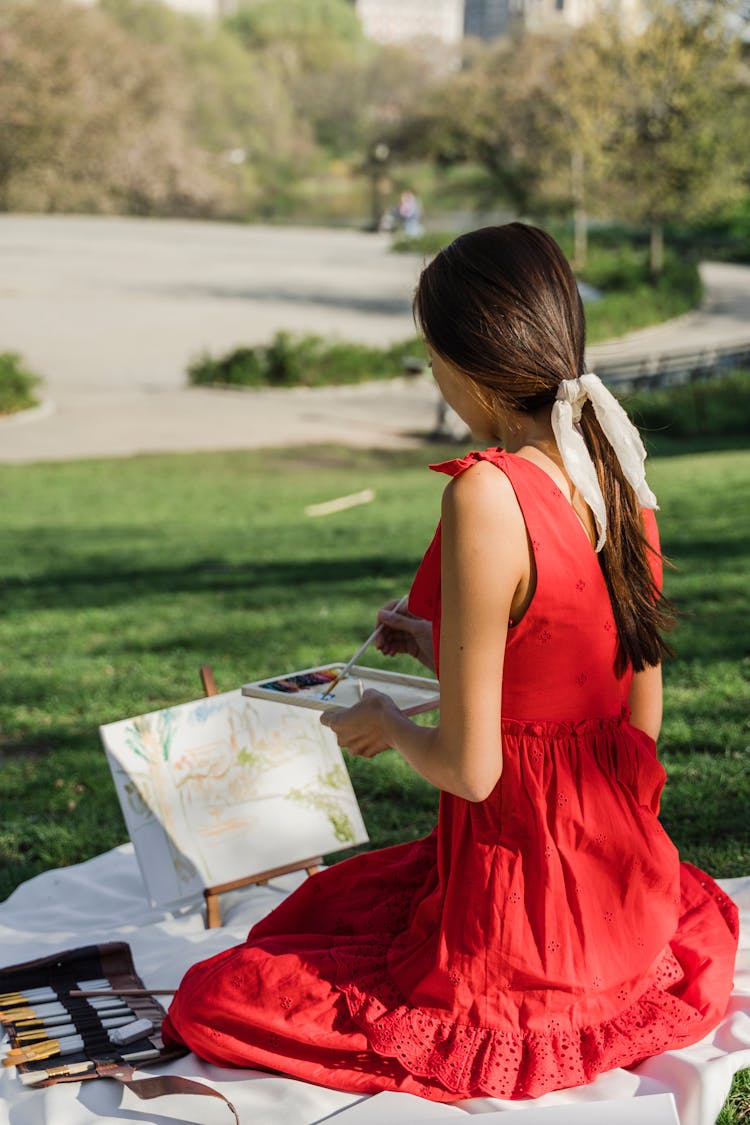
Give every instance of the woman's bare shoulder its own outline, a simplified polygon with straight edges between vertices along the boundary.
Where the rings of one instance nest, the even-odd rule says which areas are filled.
[[[521,512],[510,478],[496,464],[488,461],[478,461],[450,480],[443,493],[443,512],[452,512],[456,514],[481,515],[506,519],[516,514],[522,519]]]

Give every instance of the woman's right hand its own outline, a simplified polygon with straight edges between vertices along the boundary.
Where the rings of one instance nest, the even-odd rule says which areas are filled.
[[[432,626],[429,621],[412,615],[405,610],[395,610],[399,603],[394,600],[386,604],[377,614],[377,622],[383,627],[374,642],[376,648],[386,656],[392,656],[404,653],[416,658],[431,671],[435,672],[432,637]]]

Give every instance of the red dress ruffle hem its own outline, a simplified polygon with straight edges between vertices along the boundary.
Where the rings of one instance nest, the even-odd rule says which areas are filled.
[[[434,467],[453,476],[483,459],[509,477],[526,521],[538,578],[530,609],[508,634],[503,683],[503,774],[491,796],[479,804],[442,793],[437,828],[426,839],[353,857],[310,878],[250,932],[246,943],[195,965],[185,976],[164,1023],[164,1037],[219,1065],[270,1068],[324,1086],[361,1093],[398,1090],[445,1102],[483,1095],[517,1099],[590,1082],[602,1071],[629,1066],[657,1053],[689,1044],[705,1036],[723,1017],[731,990],[738,928],[736,907],[708,876],[680,859],[657,817],[664,776],[653,740],[628,722],[629,673],[618,680],[613,670],[618,637],[598,558],[569,502],[542,469],[521,458],[492,449]],[[440,619],[440,527],[411,588],[410,611],[433,620],[436,652]],[[647,533],[658,541],[653,514],[645,512]]]

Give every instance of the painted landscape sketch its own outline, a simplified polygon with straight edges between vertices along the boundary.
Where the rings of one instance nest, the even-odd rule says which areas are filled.
[[[244,697],[238,690],[101,726],[100,733],[149,898],[153,905],[175,904],[201,895],[204,888],[240,879],[277,867],[366,842],[368,837],[335,735],[319,723],[319,713],[280,703]]]

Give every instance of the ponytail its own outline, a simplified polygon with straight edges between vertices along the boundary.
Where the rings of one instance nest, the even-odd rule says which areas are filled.
[[[664,657],[674,653],[662,634],[674,625],[674,609],[662,594],[654,573],[655,564],[661,556],[646,536],[641,509],[633,489],[625,478],[614,450],[602,431],[591,404],[587,402],[583,407],[579,424],[582,435],[595,467],[606,509],[608,535],[598,557],[608,590],[619,639],[615,668],[617,674],[621,676],[630,664],[635,672],[660,663]]]

